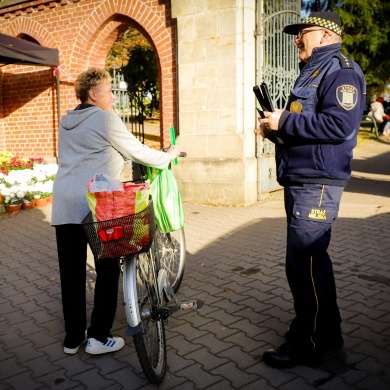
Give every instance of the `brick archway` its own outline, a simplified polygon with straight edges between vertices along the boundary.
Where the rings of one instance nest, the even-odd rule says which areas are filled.
[[[21,34],[25,34],[32,37],[43,46],[52,47],[57,47],[58,43],[48,29],[46,28],[40,23],[31,18],[24,17],[22,16],[12,21],[4,33],[13,36],[17,37]]]
[[[169,128],[172,124],[177,128],[176,98],[176,22],[171,16],[171,2],[158,0],[128,0],[124,1],[110,0],[32,0],[28,1],[16,0],[10,5],[0,5],[0,22],[4,33],[14,36],[25,34],[32,37],[44,46],[58,48],[60,56],[60,108],[61,115],[76,105],[73,87],[74,80],[80,72],[91,66],[104,67],[107,54],[120,33],[132,25],[143,32],[155,49],[157,61],[159,65],[161,129],[161,139],[164,146],[169,142]],[[4,99],[0,103],[0,148],[19,154],[33,156],[56,156],[56,137],[58,122],[57,110],[53,86],[54,80],[51,69],[10,65],[0,69],[0,81]],[[28,96],[23,95],[24,101],[14,105],[13,99],[23,90],[27,80],[33,80],[35,90]],[[30,121],[29,111],[35,116],[40,115],[46,119]],[[50,77],[49,84],[42,85],[43,74]],[[33,131],[41,133],[40,141],[35,141]],[[39,124],[36,129],[34,123]]]
[[[145,34],[155,48],[157,60],[160,71],[160,103],[162,136],[165,141],[163,129],[168,130],[170,125],[176,126],[175,100],[176,70],[175,64],[176,62],[174,48],[175,32],[174,28],[166,29],[167,20],[161,17],[166,15],[156,13],[152,6],[156,2],[138,0],[134,1],[118,2],[114,0],[110,0],[95,8],[80,28],[83,33],[78,35],[75,41],[70,59],[70,74],[78,74],[85,68],[85,64],[91,66],[104,67],[106,57],[112,45],[120,33],[126,30],[130,25],[134,25]]]

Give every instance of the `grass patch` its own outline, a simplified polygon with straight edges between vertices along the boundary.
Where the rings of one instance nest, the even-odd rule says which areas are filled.
[[[358,132],[357,142],[357,146],[361,146],[362,145],[368,141],[372,141],[372,140],[376,141],[378,140],[376,137],[374,132],[371,132],[369,128],[367,128],[361,127],[359,133]]]

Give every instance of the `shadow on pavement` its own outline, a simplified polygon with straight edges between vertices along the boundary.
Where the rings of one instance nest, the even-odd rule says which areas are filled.
[[[281,344],[289,323],[293,317],[292,300],[284,272],[285,218],[281,199],[273,199],[248,207],[221,207],[185,204],[187,248],[188,252],[186,269],[179,295],[180,299],[200,299],[206,303],[198,312],[178,312],[171,316],[166,327],[169,365],[167,376],[158,389],[284,389],[311,388],[344,390],[359,389],[382,390],[390,386],[390,240],[390,214],[382,210],[366,211],[372,195],[389,197],[388,181],[354,177],[348,188],[350,201],[365,191],[371,195],[335,223],[330,251],[333,260],[346,345],[343,350],[326,354],[323,365],[313,368],[303,366],[285,370],[276,370],[262,363],[262,354],[267,348]],[[23,211],[12,217],[0,215],[0,389],[156,389],[145,378],[139,364],[131,338],[126,338],[127,346],[114,354],[95,356],[87,355],[82,347],[75,356],[65,355],[61,346],[64,335],[59,277],[54,228],[50,226],[50,207]],[[389,159],[389,152],[370,157],[362,152],[354,167],[357,172],[388,175],[379,169]],[[126,320],[121,291],[113,334],[124,337]],[[93,266],[88,265],[87,297],[89,314],[92,306],[94,279]]]

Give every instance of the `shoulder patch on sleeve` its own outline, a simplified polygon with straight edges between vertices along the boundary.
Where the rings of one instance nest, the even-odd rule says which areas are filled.
[[[358,100],[358,93],[357,88],[351,85],[340,85],[336,90],[336,96],[337,100],[341,107],[345,109],[345,110],[349,110],[353,109],[356,105]]]

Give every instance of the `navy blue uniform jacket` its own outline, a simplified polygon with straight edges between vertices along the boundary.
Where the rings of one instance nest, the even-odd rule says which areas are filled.
[[[318,183],[345,187],[351,175],[351,162],[353,149],[356,145],[358,131],[365,104],[365,81],[363,73],[359,66],[353,61],[341,54],[341,44],[333,44],[314,49],[310,61],[306,64],[302,63],[303,67],[291,93],[285,110],[282,114],[279,123],[279,130],[274,132],[273,139],[276,145],[277,178],[280,185],[284,186],[300,183]],[[294,110],[302,112],[290,112]]]

